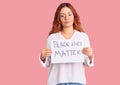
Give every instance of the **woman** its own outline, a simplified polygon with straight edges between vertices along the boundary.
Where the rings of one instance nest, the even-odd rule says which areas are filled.
[[[89,66],[93,66],[94,61],[93,56],[93,52],[91,47],[90,49],[90,46],[89,39],[87,35],[83,30],[81,27],[81,23],[80,22],[79,17],[72,5],[69,3],[63,3],[59,5],[56,11],[53,23],[53,25],[52,29],[49,34],[47,41],[47,48],[46,48],[42,50],[40,58],[39,58],[41,62],[45,67],[49,67],[49,72],[48,85],[84,85],[86,84],[86,80],[85,76],[84,67],[85,65]],[[78,63],[60,63],[54,64],[56,63],[51,63],[51,53],[52,55],[51,46],[51,40],[73,40],[76,39],[83,39],[84,43],[84,48],[82,50],[83,55],[84,53],[84,57],[82,58],[85,60]]]

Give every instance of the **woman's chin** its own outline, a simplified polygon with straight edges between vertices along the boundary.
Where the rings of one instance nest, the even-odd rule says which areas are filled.
[[[67,24],[63,26],[63,27],[67,28],[73,26],[71,24]]]

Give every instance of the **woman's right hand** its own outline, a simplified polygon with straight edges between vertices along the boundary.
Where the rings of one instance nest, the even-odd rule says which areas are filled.
[[[50,49],[46,48],[44,49],[42,49],[41,55],[41,59],[43,60],[47,59],[45,58],[51,56],[52,51]]]

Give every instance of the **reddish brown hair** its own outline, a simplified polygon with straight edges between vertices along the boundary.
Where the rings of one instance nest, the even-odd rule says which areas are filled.
[[[62,25],[60,21],[60,12],[63,7],[67,7],[70,8],[74,16],[74,19],[73,28],[81,32],[84,32],[81,26],[81,22],[80,21],[79,16],[73,6],[69,3],[61,3],[58,7],[55,13],[53,24],[52,29],[49,33],[49,35],[53,33],[56,33],[62,30],[63,29]]]

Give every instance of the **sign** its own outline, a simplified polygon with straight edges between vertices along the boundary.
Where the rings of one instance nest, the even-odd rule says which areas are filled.
[[[51,41],[51,48],[52,52],[51,59],[51,63],[71,63],[80,62],[84,61],[84,56],[82,52],[81,51],[84,46],[83,40],[55,40]]]

